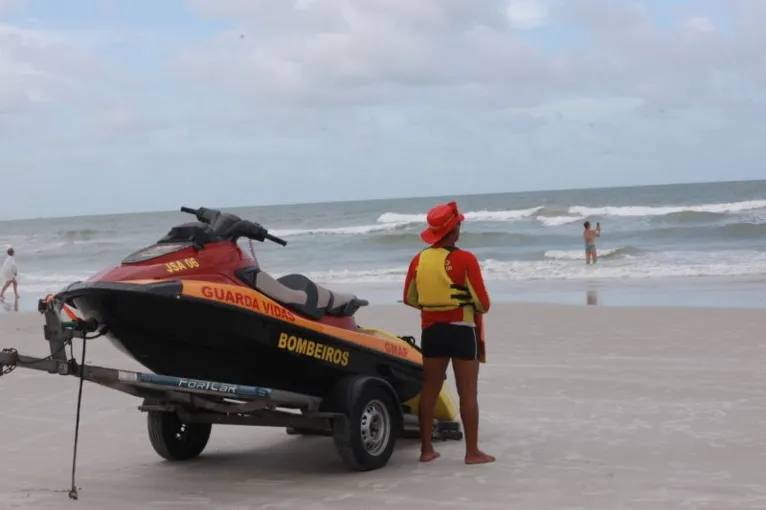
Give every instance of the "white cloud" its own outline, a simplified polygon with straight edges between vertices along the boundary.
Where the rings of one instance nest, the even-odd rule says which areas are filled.
[[[704,16],[696,16],[686,20],[682,23],[682,27],[687,28],[685,29],[695,30],[703,32],[716,32],[717,29],[713,22],[708,18]]]
[[[125,200],[103,193],[86,207],[175,207],[178,201],[227,204],[403,194],[404,181],[430,182],[426,189],[414,185],[407,193],[452,193],[467,169],[481,169],[483,179],[468,179],[466,191],[599,185],[761,175],[764,104],[755,100],[766,85],[764,60],[766,0],[707,0],[673,8],[661,25],[639,0],[187,0],[195,12],[229,29],[199,38],[212,25],[188,21],[187,12],[149,20],[143,25],[121,23],[112,0],[102,0],[102,8],[75,33],[47,33],[45,18],[24,28],[0,24],[0,112],[15,113],[11,122],[0,122],[0,168],[16,167],[14,189],[34,189],[35,197],[0,203],[0,213],[57,206],[64,177],[38,178],[53,168],[66,168],[66,181],[112,190],[116,174],[136,176],[119,185]],[[147,186],[145,178],[164,183],[176,181],[181,168],[186,186]],[[730,12],[730,21],[707,9],[713,2]]]
[[[407,103],[424,101],[423,92],[433,104],[488,106],[533,106],[566,97],[630,97],[665,107],[699,104],[726,104],[747,99],[721,88],[721,76],[736,76],[749,86],[766,86],[765,76],[753,47],[719,33],[710,18],[700,12],[689,17],[674,30],[657,27],[648,10],[638,2],[593,0],[418,0],[324,0],[320,1],[260,0],[193,0],[189,3],[198,13],[234,21],[240,26],[181,54],[178,64],[183,73],[207,84],[238,92],[244,98],[267,104],[320,105]],[[588,32],[592,44],[548,52],[524,38],[523,30],[550,23],[574,23]],[[757,8],[744,0],[732,0],[740,10]]]
[[[18,8],[22,6],[24,0],[0,0],[0,14],[11,11]]]
[[[550,13],[549,5],[541,0],[509,0],[506,12],[512,26],[521,30],[535,28],[546,24]]]
[[[158,128],[156,124],[150,120],[146,113],[142,112],[140,108],[121,103],[117,103],[106,106],[103,110],[99,108],[96,125],[102,128],[101,134],[111,137],[118,137],[133,134],[147,134]]]
[[[74,46],[62,35],[35,29],[28,29],[0,23],[0,74],[3,78],[0,84],[0,114],[22,111],[37,104],[65,100],[69,98],[98,73],[100,67],[94,60]]]
[[[294,2],[194,0],[191,4],[202,13],[236,20],[241,26],[200,47],[188,50],[180,59],[182,69],[193,76],[237,89],[253,98],[313,104],[351,104],[418,100],[420,89],[434,87],[432,98],[453,101],[461,96],[469,98],[474,87],[531,79],[536,82],[553,75],[554,69],[532,45],[514,36],[505,2],[490,0],[479,2],[460,0],[368,0],[364,2],[345,0],[326,0],[302,3],[299,10]],[[523,95],[537,95],[533,87],[524,86]]]

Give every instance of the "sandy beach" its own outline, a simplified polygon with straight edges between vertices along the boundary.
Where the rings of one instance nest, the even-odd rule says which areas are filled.
[[[417,463],[418,443],[402,440],[388,467],[369,473],[347,473],[336,456],[330,438],[289,437],[282,429],[217,426],[205,453],[193,462],[172,464],[159,459],[148,442],[145,415],[136,410],[140,400],[90,384],[85,386],[78,468],[79,503],[68,500],[77,380],[20,369],[0,379],[0,509],[82,508],[287,509],[428,509],[432,508],[533,509],[766,509],[766,316],[760,310],[603,307],[548,305],[497,304],[488,317],[488,363],[483,367],[480,381],[483,447],[499,457],[494,465],[466,467],[462,462],[462,442],[440,443],[442,458],[427,466]],[[0,313],[0,347],[13,346],[28,354],[47,354],[39,313]],[[403,307],[380,307],[360,311],[360,322],[406,334],[418,334],[417,314]],[[90,362],[121,368],[140,368],[104,341],[92,341],[89,350]]]

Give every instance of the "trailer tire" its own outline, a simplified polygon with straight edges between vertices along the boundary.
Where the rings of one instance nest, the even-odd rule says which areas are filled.
[[[150,441],[155,451],[163,458],[170,461],[185,461],[196,457],[202,453],[208,442],[211,433],[212,425],[207,423],[184,423],[176,413],[169,412],[149,411],[147,417],[147,422]]]
[[[345,415],[333,421],[333,435],[336,451],[346,466],[357,471],[366,471],[378,469],[386,465],[393,453],[401,424],[398,410],[390,393],[381,385],[371,381],[366,381],[356,399],[339,403],[345,408],[340,411]],[[349,398],[354,392],[346,392]]]

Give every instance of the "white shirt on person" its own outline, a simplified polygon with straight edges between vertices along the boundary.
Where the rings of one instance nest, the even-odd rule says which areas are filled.
[[[0,275],[4,280],[9,281],[15,279],[17,276],[18,271],[17,266],[15,259],[15,256],[9,255],[4,262],[0,270]]]

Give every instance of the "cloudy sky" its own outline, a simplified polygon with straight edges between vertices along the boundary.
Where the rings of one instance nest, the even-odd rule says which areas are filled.
[[[178,208],[181,204],[221,206],[382,197],[760,178],[765,176],[766,111],[763,91],[766,84],[766,0],[0,0],[0,218]]]

